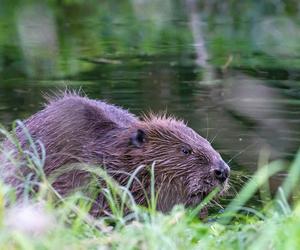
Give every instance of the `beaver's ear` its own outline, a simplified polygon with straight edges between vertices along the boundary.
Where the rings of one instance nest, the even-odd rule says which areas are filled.
[[[146,136],[145,131],[141,129],[137,129],[132,135],[130,139],[130,143],[135,146],[137,147],[141,147],[146,141]]]

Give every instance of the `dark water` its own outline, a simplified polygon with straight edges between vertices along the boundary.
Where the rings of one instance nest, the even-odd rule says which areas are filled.
[[[80,89],[90,97],[102,99],[122,106],[137,114],[150,110],[157,111],[161,110],[185,119],[189,125],[213,143],[233,169],[250,172],[256,171],[259,154],[270,152],[270,159],[282,159],[291,160],[299,148],[300,138],[300,22],[298,5],[293,1],[275,1],[264,4],[259,1],[245,1],[245,3],[226,3],[183,1],[137,1],[100,1],[98,5],[85,1],[62,1],[59,5],[50,0],[44,3],[3,1],[0,14],[0,122],[8,126],[16,119],[24,119],[40,109],[44,101],[43,94],[62,89]]]

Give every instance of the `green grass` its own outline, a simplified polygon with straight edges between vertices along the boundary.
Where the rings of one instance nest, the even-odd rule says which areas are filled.
[[[28,194],[32,187],[30,182],[25,182],[27,193],[23,199],[23,206],[16,202],[14,189],[0,182],[0,249],[297,249],[300,245],[300,201],[295,200],[294,205],[288,203],[286,197],[294,192],[299,180],[300,152],[295,158],[289,169],[289,174],[274,198],[264,192],[262,205],[255,209],[247,206],[247,202],[262,189],[266,187],[266,182],[270,176],[281,170],[284,165],[280,162],[273,162],[263,167],[246,183],[238,194],[227,205],[223,213],[211,214],[209,219],[205,222],[201,221],[197,217],[198,212],[202,205],[192,210],[188,210],[179,205],[175,207],[169,214],[163,214],[155,210],[156,196],[153,185],[148,208],[137,206],[129,193],[128,188],[136,173],[132,175],[127,186],[121,187],[102,170],[93,171],[94,175],[106,181],[107,186],[103,191],[109,201],[112,213],[108,216],[95,219],[88,214],[91,204],[89,199],[79,191],[67,197],[60,197],[52,187],[51,182],[43,173],[42,168],[45,158],[45,153],[42,146],[30,139],[31,150],[21,152],[26,159],[27,165],[35,171],[39,177],[40,185],[39,191],[29,198]],[[14,136],[1,127],[0,132],[11,140],[21,150]],[[128,216],[124,212],[125,207],[130,207],[131,212]],[[215,194],[211,194],[203,203],[208,203]],[[152,166],[152,183],[154,183],[153,174],[154,169]],[[72,167],[90,168],[82,165]],[[40,147],[42,153],[38,153]],[[4,148],[0,149],[7,152]]]

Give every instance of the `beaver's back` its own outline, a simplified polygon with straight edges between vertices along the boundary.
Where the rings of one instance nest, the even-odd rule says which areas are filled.
[[[44,145],[48,154],[48,161],[54,159],[59,162],[49,164],[53,167],[64,164],[69,162],[60,162],[64,159],[68,161],[67,157],[58,158],[50,155],[55,154],[59,154],[63,155],[65,153],[71,156],[75,156],[78,158],[84,157],[87,152],[86,148],[83,148],[94,140],[101,141],[101,137],[105,136],[115,130],[125,129],[130,127],[139,120],[134,115],[123,109],[112,105],[106,104],[105,102],[93,100],[73,94],[67,94],[62,97],[52,101],[47,105],[45,109],[37,113],[24,122],[34,140],[39,139]],[[25,142],[24,135],[20,135],[20,140]]]
[[[88,162],[93,163],[93,150],[90,145],[99,144],[112,133],[129,128],[139,120],[134,115],[123,109],[113,105],[106,104],[105,102],[93,100],[73,94],[66,94],[63,96],[52,99],[44,109],[28,118],[24,123],[32,138],[35,142],[39,140],[45,148],[46,156],[46,160],[44,166],[44,170],[47,175],[64,165],[76,162]],[[5,159],[4,154],[0,155],[2,163],[1,175],[12,184],[22,184],[15,177],[15,166],[9,161]],[[26,133],[19,127],[17,130],[17,137],[23,150],[31,150]],[[6,141],[3,147],[9,150],[13,147],[10,142]],[[26,165],[22,167],[24,170],[24,175],[27,175],[29,170]],[[101,156],[101,152],[97,152],[97,157]],[[65,176],[67,178],[72,179],[71,177]],[[69,189],[69,187],[64,188]]]
[[[107,124],[110,123],[117,127],[129,127],[138,120],[135,115],[121,108],[111,104],[108,104],[102,101],[97,100],[93,100],[73,94],[66,94],[62,97],[59,97],[51,100],[45,109],[35,114],[25,121],[25,123],[30,130],[34,130],[48,124],[50,129],[53,127],[57,128],[55,122],[61,125],[66,124],[66,126],[73,124],[78,124],[89,127],[94,125],[103,123]]]

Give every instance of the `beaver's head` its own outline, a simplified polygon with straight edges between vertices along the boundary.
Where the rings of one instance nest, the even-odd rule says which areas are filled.
[[[196,205],[208,194],[216,188],[220,188],[221,191],[225,189],[229,175],[230,169],[223,160],[218,152],[214,150],[210,143],[190,128],[183,122],[170,117],[162,116],[157,117],[153,115],[141,121],[131,134],[130,144],[130,148],[127,152],[127,157],[132,160],[132,164],[141,164],[150,165],[155,161],[155,174],[156,180],[159,184],[159,191],[161,195],[159,199],[160,204],[158,204],[161,210],[169,210],[171,206],[178,203],[182,203],[188,206],[192,206]]]

